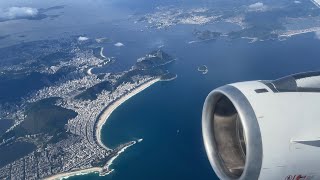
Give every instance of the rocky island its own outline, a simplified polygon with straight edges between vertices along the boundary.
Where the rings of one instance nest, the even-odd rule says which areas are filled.
[[[202,72],[202,74],[207,74],[208,73],[208,69],[206,65],[201,65],[203,66],[200,66],[196,69],[200,72]]]

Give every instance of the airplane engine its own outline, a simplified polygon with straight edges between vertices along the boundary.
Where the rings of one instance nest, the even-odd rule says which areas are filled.
[[[309,72],[305,73],[296,74],[272,81],[252,81],[236,83],[223,86],[212,91],[207,97],[204,104],[202,115],[202,130],[204,143],[207,155],[211,165],[217,176],[223,180],[299,180],[320,179],[320,72]]]

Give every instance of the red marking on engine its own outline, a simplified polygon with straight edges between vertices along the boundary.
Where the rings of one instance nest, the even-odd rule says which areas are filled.
[[[301,175],[289,175],[284,179],[287,180],[307,180],[308,176],[303,175],[299,174]]]
[[[306,176],[300,175],[299,174],[296,178],[296,180],[305,180],[306,178]]]

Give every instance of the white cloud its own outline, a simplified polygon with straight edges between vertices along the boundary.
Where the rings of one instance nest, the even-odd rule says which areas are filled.
[[[265,11],[267,7],[267,6],[262,3],[262,2],[259,2],[252,4],[248,6],[250,12],[251,11]]]
[[[295,0],[294,3],[299,4],[302,2],[298,0]]]
[[[89,38],[84,36],[80,36],[78,39],[78,41],[84,41],[89,40]]]
[[[37,16],[39,12],[38,11],[36,8],[26,7],[9,7],[11,8],[4,9],[0,9],[0,19],[5,20],[9,20],[25,18],[29,18]]]
[[[117,43],[113,45],[117,46],[115,47],[120,47],[124,46],[124,44],[120,42]]]

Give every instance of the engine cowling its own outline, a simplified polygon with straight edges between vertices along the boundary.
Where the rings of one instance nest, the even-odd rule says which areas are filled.
[[[218,88],[212,91],[207,97],[204,104],[202,116],[202,126],[204,145],[211,165],[218,177],[223,180],[253,180],[257,179],[266,180],[297,180],[320,179],[320,72],[309,72],[292,75],[273,81],[254,81],[235,83]]]

